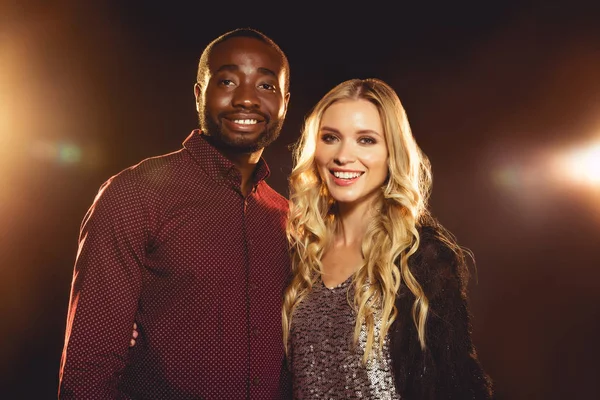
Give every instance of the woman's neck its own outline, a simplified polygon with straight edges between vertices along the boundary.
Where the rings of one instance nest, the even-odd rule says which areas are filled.
[[[359,205],[343,204],[338,204],[338,213],[337,217],[339,222],[338,231],[334,233],[333,246],[344,246],[361,245],[369,224],[374,216],[375,207],[371,204],[364,203]]]
[[[338,221],[337,228],[321,260],[322,264],[322,273],[321,278],[324,285],[330,288],[334,287],[345,281],[349,276],[353,275],[356,271],[364,262],[362,250],[362,243],[370,221],[373,215],[373,210],[365,207],[351,207],[347,204],[343,204],[338,209],[337,217]]]

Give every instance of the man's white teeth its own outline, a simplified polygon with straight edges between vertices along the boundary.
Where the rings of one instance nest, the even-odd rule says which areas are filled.
[[[246,124],[248,125],[253,124],[257,124],[258,122],[257,120],[253,119],[237,119],[232,121],[237,124]]]
[[[353,179],[358,177],[362,175],[362,172],[344,172],[334,171],[333,174],[336,178],[347,179]]]

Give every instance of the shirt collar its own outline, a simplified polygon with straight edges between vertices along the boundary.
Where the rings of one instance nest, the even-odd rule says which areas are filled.
[[[199,129],[194,129],[183,142],[183,146],[189,153],[196,162],[206,173],[209,177],[218,182],[228,182],[239,189],[241,185],[241,174],[234,164],[217,150]],[[261,157],[255,168],[253,176],[253,184],[256,185],[267,178],[271,173],[265,160]]]

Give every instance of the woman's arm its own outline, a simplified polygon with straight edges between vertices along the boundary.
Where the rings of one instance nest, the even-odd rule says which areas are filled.
[[[428,228],[422,231],[420,248],[409,263],[411,270],[421,285],[429,301],[429,310],[426,328],[426,351],[421,350],[411,313],[414,296],[403,285],[397,303],[399,316],[392,333],[392,356],[394,360],[397,385],[401,394],[408,399],[492,399],[492,383],[479,362],[471,337],[471,327],[466,288],[468,272],[464,259],[443,241],[436,231]]]

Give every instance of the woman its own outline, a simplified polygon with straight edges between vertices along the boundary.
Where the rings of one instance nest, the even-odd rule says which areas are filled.
[[[392,87],[377,79],[355,79],[341,83],[326,94],[307,117],[302,135],[294,150],[294,167],[290,177],[290,209],[287,231],[292,250],[293,278],[286,291],[282,313],[284,340],[294,383],[294,397],[298,399],[328,398],[427,399],[491,399],[491,382],[479,363],[470,335],[470,325],[466,294],[467,272],[465,253],[450,234],[427,211],[427,202],[431,184],[431,173],[428,161],[415,142],[402,104]]]

